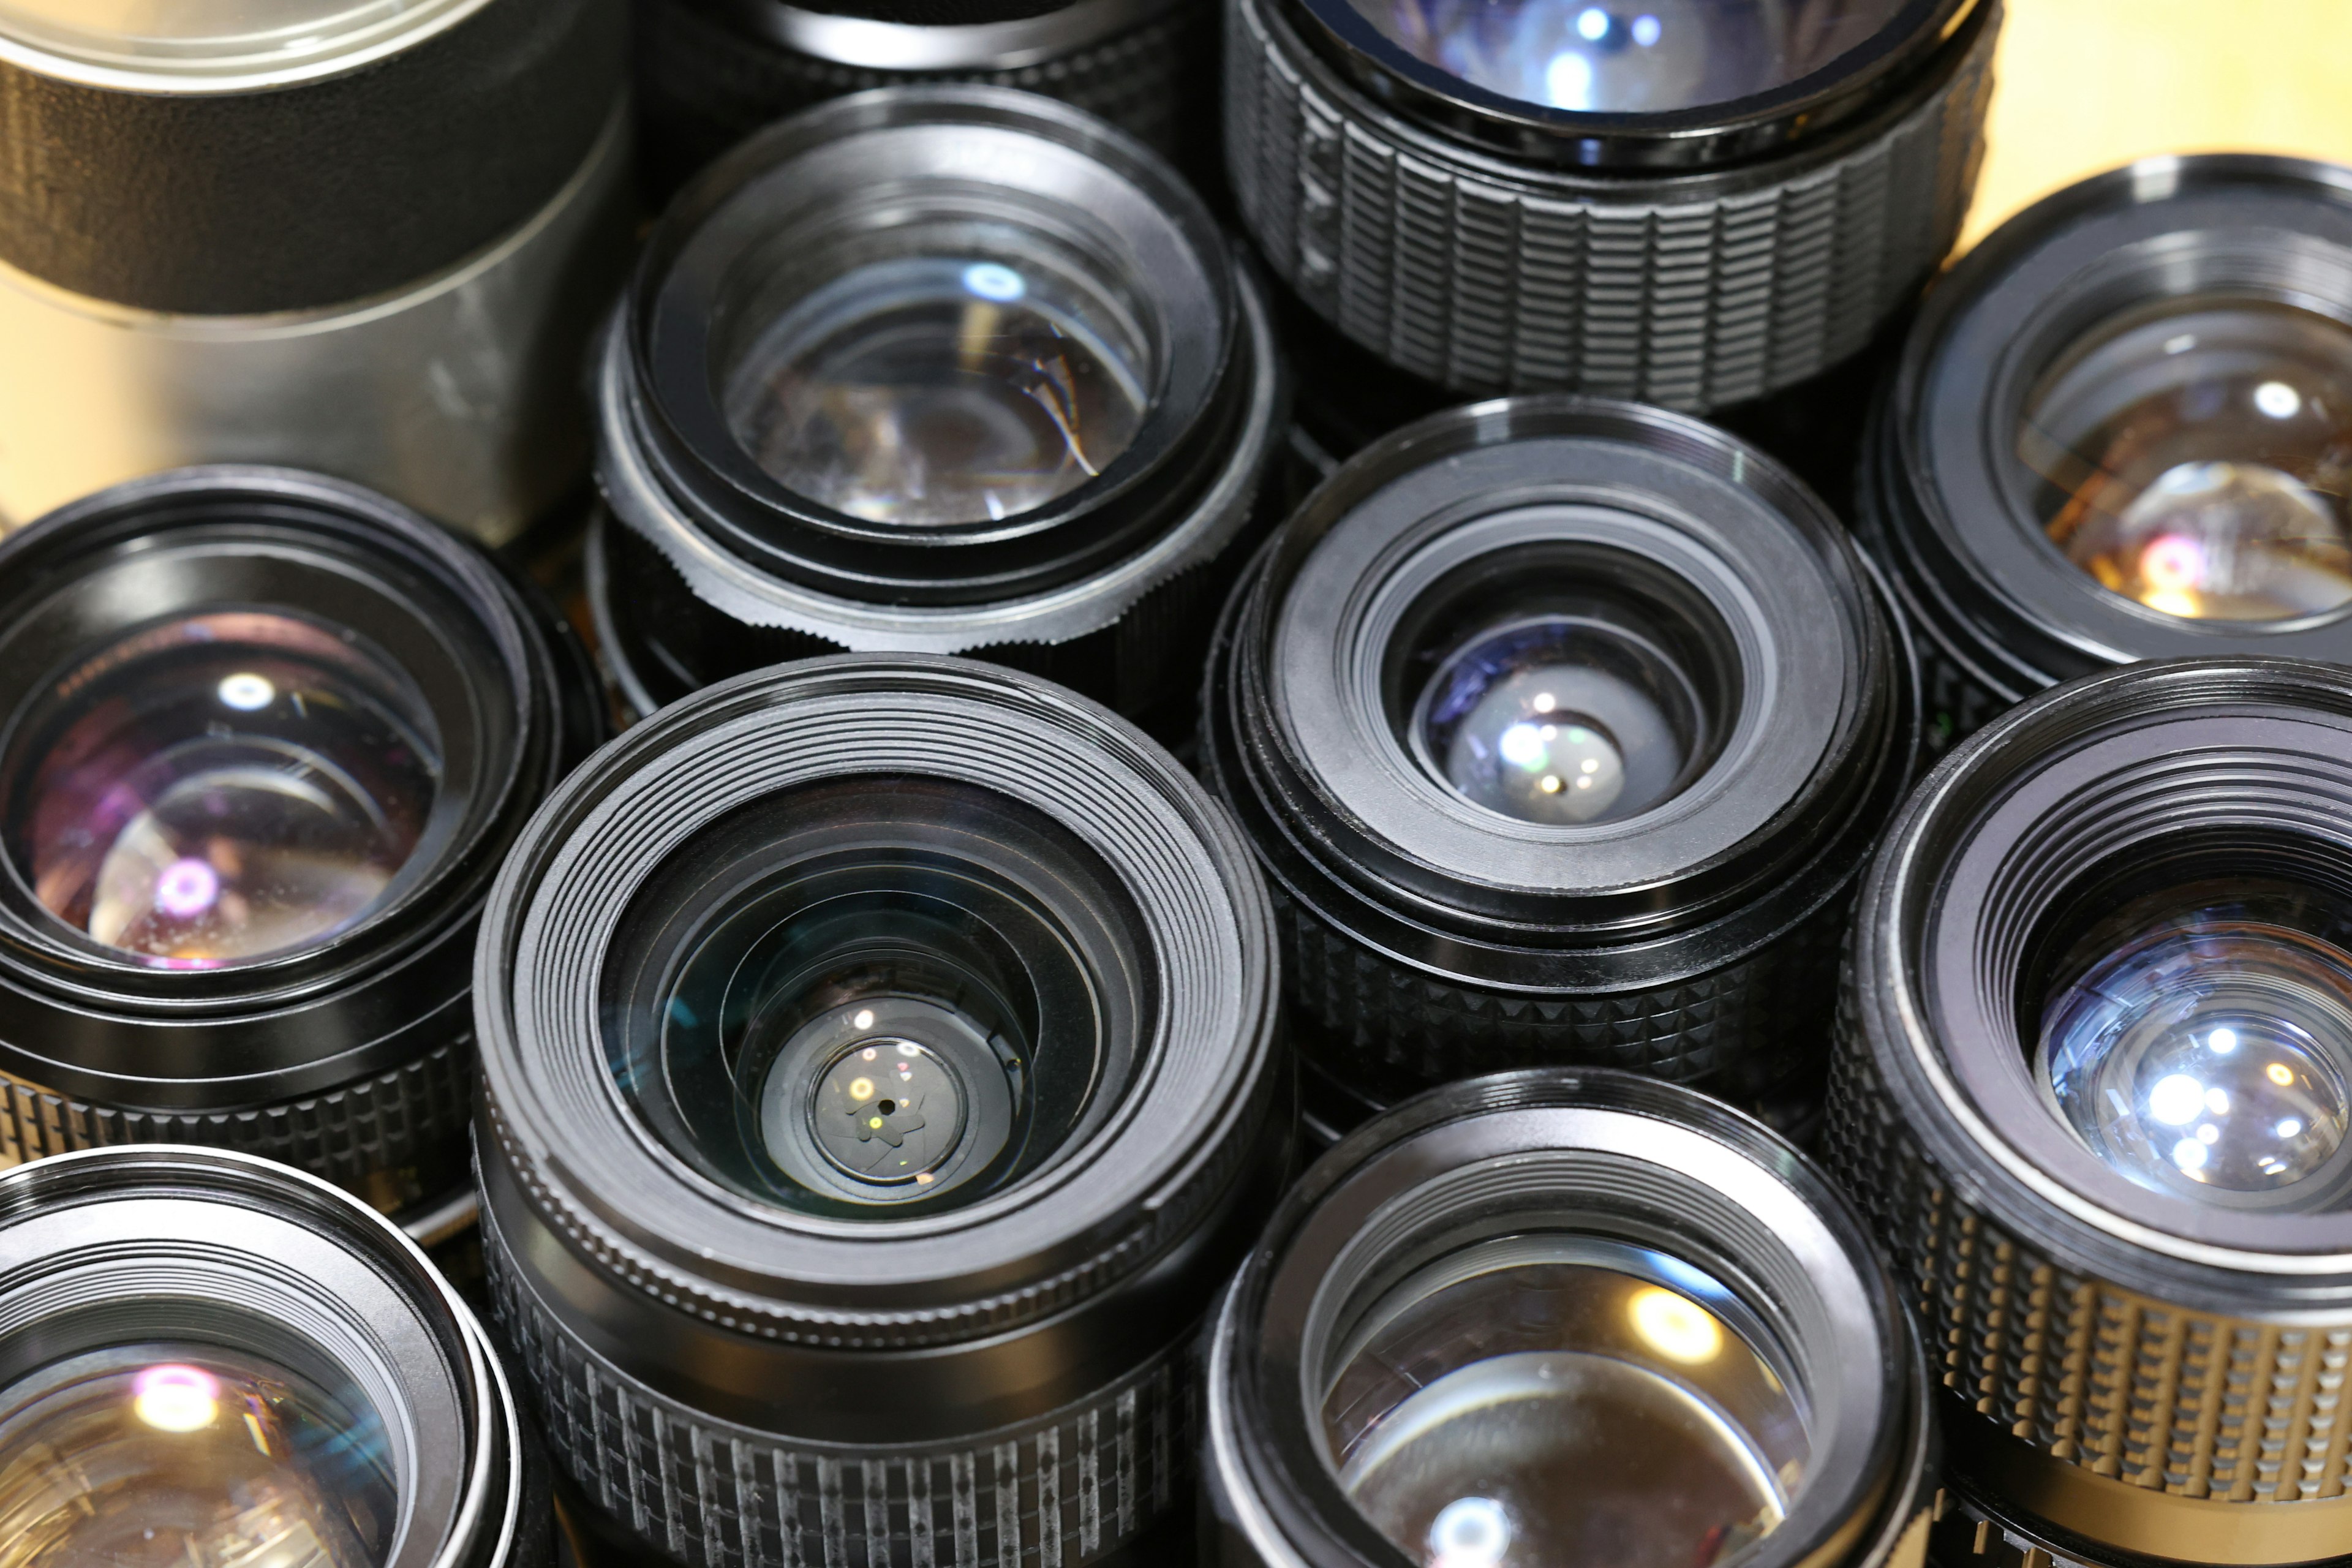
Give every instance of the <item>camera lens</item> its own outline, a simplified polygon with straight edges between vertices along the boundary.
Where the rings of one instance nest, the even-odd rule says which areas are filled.
[[[1212,1333],[1207,1448],[1215,1562],[1416,1562],[1433,1568],[1503,1568],[1520,1563],[1649,1565],[1888,1562],[1920,1548],[1929,1510],[1923,1473],[1930,1445],[1926,1371],[1900,1305],[1853,1217],[1820,1175],[1763,1128],[1691,1091],[1618,1073],[1544,1069],[1472,1080],[1417,1097],[1366,1124],[1324,1157],[1281,1207],[1224,1300]]]
[[[2322,1395],[2352,1329],[2352,1151],[2344,1139],[2352,1058],[2352,889],[2343,874],[2352,692],[2340,666],[2216,658],[2147,662],[2077,679],[1999,717],[1945,762],[1898,816],[1868,877],[1859,908],[1823,1148],[1881,1227],[1940,1358],[1956,1496],[1937,1552],[1951,1563],[2031,1550],[2066,1563],[2298,1563],[2336,1556],[2346,1538],[2341,1436]]]
[[[339,474],[498,543],[551,512],[581,484],[590,444],[576,369],[600,309],[623,271],[631,226],[625,6],[617,0],[274,0],[229,5],[0,0],[0,91],[12,105],[11,143],[26,151],[0,173],[0,336],[20,363],[71,368],[0,385],[0,531],[107,486],[193,462],[284,463]]]
[[[1129,713],[1181,730],[1189,681],[1276,449],[1283,393],[1262,303],[1205,209],[1162,163],[1100,121],[1042,98],[979,86],[896,89],[824,105],[757,138],[705,174],[667,215],[608,339],[600,372],[601,479],[611,511],[590,542],[590,595],[617,684],[642,712],[728,676],[792,658],[837,651],[973,653],[1056,679]]]
[[[2081,184],[2014,217],[1937,286],[1907,345],[1893,395],[1866,445],[1856,524],[1919,626],[1929,679],[1931,741],[1940,748],[2042,687],[2135,658],[2242,655],[2343,658],[2352,586],[2352,175],[2322,166],[2254,156],[2158,160]]]
[[[268,1162],[187,1148],[156,1147],[68,1154],[0,1175],[0,1294],[14,1331],[0,1358],[0,1513],[13,1528],[0,1558],[13,1568],[77,1568],[98,1564],[272,1563],[323,1568],[543,1567],[551,1562],[551,1512],[542,1460],[526,1444],[513,1400],[473,1316],[399,1232],[332,1188]]]
[[[211,468],[130,483],[56,514],[0,545],[0,923],[7,1001],[0,1009],[0,1066],[12,1080],[0,1120],[0,1154],[11,1162],[93,1144],[193,1142],[244,1149],[312,1170],[428,1229],[466,1190],[473,1057],[467,1005],[473,925],[501,852],[563,768],[601,736],[594,679],[571,634],[473,547],[365,490],[286,470]]]
[[[1194,110],[1213,89],[1215,15],[1212,0],[832,0],[808,5],[762,0],[653,0],[636,10],[637,73],[649,179],[667,194],[752,132],[824,100],[878,88],[966,81],[1042,93],[1101,116],[1198,174],[1211,172],[1216,139],[1201,135]]]
[[[1956,239],[1979,167],[2000,5],[1969,0],[1230,0],[1224,141],[1240,215],[1274,270],[1317,319],[1398,373],[1455,392],[1576,390],[1700,411],[1758,399],[1812,378],[1854,354],[1914,297]]]
[[[1532,396],[1458,409],[1394,433],[1342,467],[1276,534],[1228,606],[1204,692],[1203,774],[1237,814],[1273,883],[1311,1121],[1328,1137],[1392,1100],[1475,1072],[1549,1063],[1633,1067],[1706,1088],[1787,1121],[1807,1117],[1820,1079],[1838,930],[1866,847],[1906,788],[1914,745],[1908,657],[1867,568],[1818,500],[1761,454],[1686,416],[1598,400]]]
[[[1034,677],[953,658],[835,657],[734,679],[671,706],[609,747],[564,785],[511,857],[484,927],[477,994],[487,1079],[483,1222],[493,1300],[565,1475],[611,1536],[687,1564],[952,1552],[957,1563],[1094,1562],[1190,1513],[1193,1331],[1285,1173],[1290,1110],[1272,1047],[1276,1000],[1269,910],[1239,836],[1178,764],[1124,722]],[[609,1436],[616,1394],[633,1438]]]

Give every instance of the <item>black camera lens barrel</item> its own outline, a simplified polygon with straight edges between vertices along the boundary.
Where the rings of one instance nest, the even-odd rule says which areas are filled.
[[[1858,1218],[1825,1177],[1762,1126],[1693,1091],[1619,1072],[1539,1069],[1466,1080],[1413,1098],[1362,1126],[1326,1154],[1284,1200],[1225,1296],[1210,1332],[1203,1560],[1227,1564],[1686,1561],[1675,1543],[1759,1563],[1917,1563],[1935,1499],[1928,1382],[1913,1328]],[[1786,1447],[1770,1527],[1736,1544],[1708,1529],[1727,1494],[1698,1495],[1711,1439],[1740,1447],[1766,1471]],[[1424,1544],[1374,1521],[1389,1502],[1362,1452],[1420,1415],[1422,1515],[1441,1500]],[[1540,1363],[1544,1370],[1488,1399],[1420,1411],[1446,1384]],[[1552,1419],[1510,1415],[1514,1401],[1561,1405]],[[1672,1421],[1676,1398],[1704,1400],[1707,1416]],[[1515,1279],[1533,1310],[1511,1311]],[[1385,1357],[1389,1380],[1362,1374]]]
[[[229,1557],[300,1543],[307,1559],[347,1568],[551,1568],[555,1530],[546,1467],[485,1333],[458,1296],[397,1228],[325,1183],[266,1161],[222,1151],[152,1145],[67,1153],[0,1173],[0,1491],[17,1527],[73,1559],[73,1542],[95,1560],[154,1548],[160,1536]]]
[[[1767,458],[1687,416],[1556,395],[1479,404],[1404,427],[1349,462],[1279,531],[1228,606],[1204,689],[1203,775],[1241,820],[1275,889],[1288,990],[1315,1120],[1335,1131],[1403,1094],[1470,1073],[1545,1064],[1635,1068],[1788,1114],[1821,1073],[1841,921],[1865,849],[1907,785],[1916,742],[1907,648],[1864,562],[1820,503]],[[1480,798],[1516,770],[1452,774],[1484,748],[1514,749],[1533,793]],[[1523,629],[1549,619],[1578,637],[1551,650]],[[1445,735],[1430,723],[1449,707],[1466,710]]]
[[[475,546],[358,487],[289,470],[212,467],[139,479],[89,499],[0,542],[0,1151],[12,1160],[123,1142],[205,1143],[269,1156],[332,1180],[433,1232],[467,1184],[474,1063],[468,988],[475,922],[502,855],[543,793],[602,735],[601,698],[584,655],[553,613]]]
[[[2268,155],[2217,154],[2150,159],[2073,185],[2012,217],[1937,284],[1913,331],[1864,452],[1855,524],[1917,629],[1937,742],[1957,739],[2040,689],[2133,658],[2259,655],[2340,660],[2351,646],[2339,588],[2296,605],[2158,607],[2165,595],[2137,572],[2150,547],[2186,589],[2220,575],[2228,541],[2200,536],[2232,521],[2249,546],[2266,516],[2284,510],[2305,545],[2328,545],[2326,582],[2346,581],[2343,468],[2351,462],[2352,294],[2352,172]],[[2118,545],[2077,562],[2051,527],[2079,539],[2103,524],[2119,533]],[[2050,448],[2037,473],[2021,443]],[[2167,524],[2187,549],[2165,554]],[[2298,364],[2291,355],[2307,342],[2316,357]]]
[[[1285,388],[1259,292],[1198,199],[1153,155],[1098,121],[1045,99],[990,87],[894,89],[820,106],[747,143],[698,179],[667,216],[605,341],[596,374],[600,483],[611,512],[591,549],[591,599],[620,689],[642,710],[761,664],[839,651],[971,653],[1031,668],[1131,712],[1180,691],[1182,659],[1170,649],[1202,643],[1277,447]],[[1049,360],[1087,345],[1094,369],[1038,388],[919,365],[870,373],[902,407],[856,416],[902,421],[904,446],[919,448],[930,424],[962,430],[952,397],[1013,396],[992,418],[1068,398],[1078,414],[1092,406],[1104,444],[1089,458],[1075,414],[1055,427],[1087,465],[1060,473],[976,469],[944,448],[937,464],[863,450],[854,430],[803,417],[795,445],[745,433],[745,388],[782,410],[798,386],[835,374],[820,343],[761,376],[768,342],[831,289],[854,290],[824,321],[878,334],[907,288],[955,318],[899,341],[949,343],[1052,292],[1070,296],[1039,354]],[[933,253],[973,260],[958,278],[894,281],[890,268],[930,265]],[[810,443],[829,429],[844,447],[832,454]],[[1131,381],[1132,408],[1103,401]]]
[[[1276,994],[1269,910],[1244,847],[1197,784],[1131,727],[1040,680],[968,660],[839,656],[714,686],[627,732],[564,785],[509,862],[484,929],[478,979],[488,1092],[478,1136],[493,1299],[563,1474],[623,1531],[686,1563],[930,1552],[960,1562],[1090,1561],[1181,1512],[1192,1494],[1189,1337],[1279,1177],[1287,1145],[1286,1088],[1273,1058]],[[756,1119],[688,1124],[710,1097],[656,1092],[664,1073],[701,1070],[705,1020],[747,1019],[724,1061]],[[715,1007],[693,978],[705,955],[732,974],[762,974],[756,997]],[[904,1135],[881,1163],[828,1127],[838,1089],[878,1142]],[[990,1169],[966,1181],[955,1161],[975,1137]],[[1010,1124],[984,1103],[1011,1091]]]
[[[1905,47],[1880,47],[1779,95],[1675,113],[1573,113],[1503,99],[1392,53],[1349,0],[1227,0],[1225,134],[1230,175],[1243,220],[1277,276],[1344,335],[1402,371],[1456,392],[1573,390],[1701,411],[1762,396],[1819,374],[1858,351],[1924,284],[1957,238],[1980,163],[1999,5],[1912,6],[1895,26]],[[1800,111],[1790,95],[1839,100],[1844,118]]]
[[[2341,666],[2220,657],[2140,663],[2071,681],[1996,719],[1931,773],[1888,833],[1858,906],[1823,1151],[1888,1244],[1936,1363],[1959,1508],[1948,1526],[1954,1562],[2033,1546],[2067,1563],[2291,1563],[2338,1558],[2347,1539],[2344,1439],[2333,1394],[2352,1334],[2352,1234],[2336,1172],[2352,1042],[2342,963],[2263,969],[2263,960],[2341,948],[2352,690]],[[2116,1017],[2085,1068],[2100,1125],[2079,1131],[2047,1059],[2079,1032],[2066,1005],[2103,975]],[[2196,961],[2135,937],[2142,928],[2188,939]]]

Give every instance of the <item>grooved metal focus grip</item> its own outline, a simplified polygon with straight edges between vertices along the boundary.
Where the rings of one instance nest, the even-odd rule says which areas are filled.
[[[2015,1442],[2110,1480],[2172,1497],[2230,1502],[2266,1511],[2316,1499],[2335,1510],[2345,1506],[2352,1423],[2345,1418],[2346,1364],[2352,1360],[2352,1320],[2285,1313],[2266,1321],[2182,1310],[2060,1264],[2014,1236],[1933,1163],[1891,1108],[1860,1026],[1850,978],[1842,989],[1835,1058],[1822,1150],[1836,1174],[1874,1221],[1921,1321],[1923,1338],[1942,1384],[1987,1423],[1967,1437]],[[2246,1530],[2287,1522],[2246,1519]]]
[[[208,314],[275,312],[351,302],[425,279],[520,226],[575,175],[611,115],[625,78],[625,20],[619,0],[497,0],[464,22],[371,66],[272,89],[233,92],[130,91],[82,85],[0,60],[0,261],[83,297],[158,312]]]
[[[1877,328],[1917,293],[1956,240],[1982,158],[1998,12],[1986,17],[1956,74],[1895,123],[1827,137],[1822,148],[1715,175],[1603,179],[1519,166],[1409,125],[1345,83],[1261,0],[1229,0],[1225,146],[1242,217],[1275,271],[1344,335],[1392,364],[1452,390],[1573,390],[1701,411],[1760,396],[1816,374],[1863,348]]]
[[[520,1279],[487,1205],[481,1218],[493,1315],[558,1467],[607,1515],[650,1546],[690,1568],[1055,1568],[1094,1560],[1139,1536],[1188,1499],[1194,1459],[1196,1384],[1188,1336],[1181,1336],[1091,1397],[1035,1421],[965,1440],[902,1450],[810,1444],[710,1419],[630,1378],[572,1334]]]
[[[81,1149],[157,1142],[195,1144],[262,1156],[317,1174],[382,1207],[404,1206],[460,1186],[468,1175],[474,1048],[471,1032],[395,1068],[325,1092],[235,1110],[121,1109],[88,1103],[0,1073],[0,1167]]]
[[[1135,135],[1181,166],[1205,169],[1215,157],[1214,139],[1198,134],[1199,105],[1213,82],[1215,37],[1213,0],[1181,0],[1143,25],[1068,53],[1015,68],[992,70],[891,71],[841,64],[797,53],[755,38],[704,15],[688,0],[645,0],[636,8],[641,103],[657,180],[674,186],[754,130],[822,100],[871,89],[930,82],[974,82],[1033,91],[1087,110]]]

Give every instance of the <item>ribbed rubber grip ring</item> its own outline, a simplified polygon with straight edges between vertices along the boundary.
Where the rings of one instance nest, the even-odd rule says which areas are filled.
[[[1806,379],[1862,349],[1877,328],[1917,292],[1956,240],[1982,158],[1998,9],[1986,17],[1952,78],[1897,121],[1829,138],[1825,149],[1717,176],[1610,182],[1515,165],[1407,125],[1340,80],[1261,0],[1227,0],[1226,143],[1229,174],[1244,221],[1279,277],[1349,338],[1396,366],[1448,388],[1471,392],[1575,390],[1700,411],[1759,396]]]
[[[469,1032],[402,1065],[322,1094],[236,1110],[134,1110],[92,1105],[0,1073],[0,1167],[81,1149],[142,1143],[195,1144],[257,1155],[310,1172],[383,1207],[401,1206],[463,1184],[469,1175],[468,1135],[475,1080],[473,1039]]]
[[[709,1419],[631,1379],[571,1333],[522,1281],[487,1206],[481,1223],[494,1320],[559,1468],[614,1521],[654,1550],[690,1568],[1056,1568],[1096,1561],[1191,1502],[1198,1385],[1188,1336],[1181,1336],[1090,1397],[1035,1421],[956,1442],[903,1450],[813,1444]]]

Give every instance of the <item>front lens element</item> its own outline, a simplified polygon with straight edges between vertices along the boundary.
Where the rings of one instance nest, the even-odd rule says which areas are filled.
[[[357,1394],[339,1398],[295,1372],[247,1352],[188,1345],[137,1344],[87,1353],[53,1364],[0,1395],[0,1517],[10,1526],[0,1544],[0,1568],[373,1568],[387,1557],[399,1521],[391,1446],[378,1415]]]
[[[861,520],[913,526],[955,525],[1017,518],[1096,479],[1133,441],[1150,401],[1154,368],[1143,331],[1112,298],[1074,268],[969,252],[872,260],[805,294],[759,333],[725,379],[724,405],[735,438],[768,475],[796,494]]]
[[[2335,610],[2352,600],[2352,329],[2292,305],[2203,299],[2134,313],[2102,327],[2065,354],[2028,396],[2017,438],[2017,455],[2039,483],[2033,501],[2040,520],[2065,556],[2111,591],[2173,616],[2251,623],[2294,619]]]
[[[2352,1200],[2352,1150],[2345,1144],[2352,1116],[2352,956],[2317,937],[2221,908],[2200,910],[2140,932],[2053,995],[2044,1014],[2038,1074],[2065,1122],[2104,1163],[2142,1185],[2200,1201],[2308,1212],[2339,1209]]]
[[[1802,1414],[1778,1374],[1733,1322],[1734,1298],[1718,1281],[1676,1258],[1622,1244],[1571,1237],[1514,1237],[1433,1265],[1392,1291],[1369,1316],[1323,1403],[1323,1431],[1343,1487],[1370,1521],[1427,1568],[1609,1564],[1613,1568],[1702,1568],[1730,1558],[1784,1518],[1810,1451]]]
[[[40,904],[103,945],[161,965],[213,968],[320,943],[373,910],[419,844],[439,785],[437,740],[429,714],[391,662],[322,627],[282,614],[227,613],[186,617],[137,632],[86,659],[52,683],[17,728],[5,767],[7,851]]]
[[[1475,87],[1529,104],[1575,112],[1662,113],[1726,103],[1781,89],[1822,69],[1879,34],[1905,7],[1906,0],[1349,0],[1382,35],[1414,58]]]

